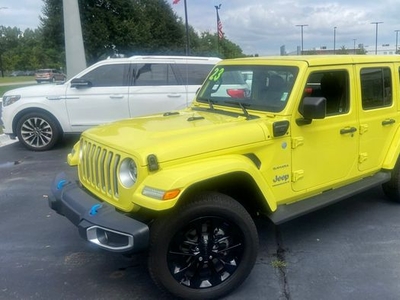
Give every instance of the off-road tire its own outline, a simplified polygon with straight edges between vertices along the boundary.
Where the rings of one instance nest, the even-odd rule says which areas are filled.
[[[237,201],[223,194],[210,192],[197,195],[192,201],[169,215],[156,220],[151,227],[151,235],[149,255],[149,272],[156,285],[180,298],[196,300],[215,299],[227,294],[239,286],[247,277],[254,266],[258,250],[258,236],[256,227],[250,215]]]
[[[393,201],[400,202],[400,160],[399,158],[392,172],[392,176],[389,182],[384,183],[382,186],[384,193],[387,197]]]

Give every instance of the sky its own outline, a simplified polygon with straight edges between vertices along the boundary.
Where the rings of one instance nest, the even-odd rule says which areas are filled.
[[[281,46],[285,46],[286,53],[294,52],[302,45],[301,32],[303,27],[303,46],[305,50],[323,47],[339,49],[344,46],[348,49],[353,49],[354,45],[375,46],[376,40],[376,30],[378,26],[378,45],[389,44],[395,48],[397,33],[398,43],[400,47],[400,32],[394,32],[400,29],[400,9],[399,0],[339,0],[333,1],[305,0],[186,0],[188,23],[197,31],[215,33],[217,28],[215,6],[221,4],[219,13],[225,36],[232,42],[240,46],[244,53],[248,55],[279,55]],[[39,0],[0,0],[0,25],[20,28],[22,30],[29,28],[33,29],[39,26],[39,17],[42,13],[43,1]],[[184,0],[179,0],[178,4],[173,4],[173,0],[166,0],[171,6],[175,13],[185,21]],[[377,25],[372,22],[382,22]],[[308,25],[302,27],[296,25]]]

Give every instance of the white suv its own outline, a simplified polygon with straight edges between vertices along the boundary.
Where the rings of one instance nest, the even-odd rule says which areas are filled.
[[[211,69],[221,59],[212,57],[162,56],[135,56],[128,58],[108,59],[94,64],[63,84],[33,86],[11,90],[4,94],[2,117],[4,132],[12,138],[18,137],[19,141],[30,150],[41,151],[50,149],[62,138],[64,134],[79,133],[91,127],[120,119],[181,109],[190,104],[197,90],[203,82]]]

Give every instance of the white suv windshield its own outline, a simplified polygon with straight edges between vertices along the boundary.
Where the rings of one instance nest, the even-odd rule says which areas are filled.
[[[213,69],[199,93],[197,100],[201,102],[206,102],[218,105],[235,106],[239,103],[247,108],[266,111],[277,112],[283,110],[291,93],[292,87],[298,72],[298,67],[278,66],[255,66],[218,66]]]

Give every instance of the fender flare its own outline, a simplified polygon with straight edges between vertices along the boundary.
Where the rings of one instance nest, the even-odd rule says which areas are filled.
[[[41,107],[28,107],[23,109],[22,109],[16,114],[15,115],[12,122],[12,130],[15,135],[16,133],[16,128],[19,120],[25,115],[30,113],[34,113],[36,112],[45,114],[49,116],[55,122],[63,134],[65,131],[62,125],[62,122],[49,110],[45,108]]]
[[[265,199],[271,211],[276,211],[277,205],[274,196],[268,188],[268,185],[255,165],[249,158],[243,155],[236,154],[224,156],[214,157],[178,165],[170,168],[162,169],[155,173],[150,175],[142,182],[134,196],[133,194],[135,204],[146,207],[153,210],[162,210],[170,208],[176,204],[183,193],[190,187],[200,182],[221,176],[233,173],[242,172],[248,174],[252,178],[259,188]],[[145,187],[149,187],[161,190],[167,191],[176,189],[180,189],[180,194],[174,199],[165,201],[155,200],[145,196],[141,192]]]

